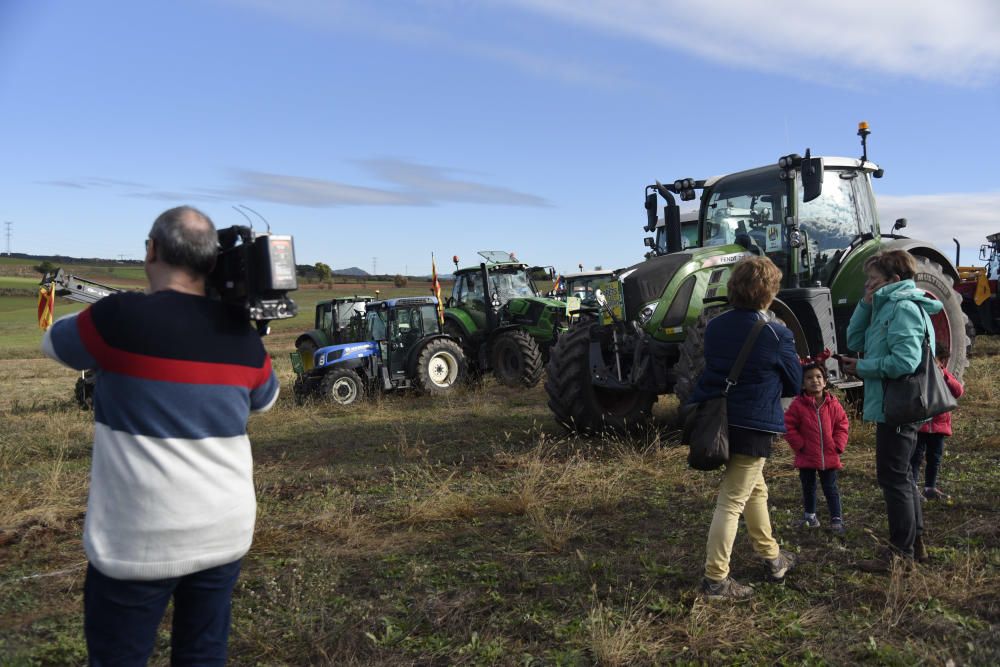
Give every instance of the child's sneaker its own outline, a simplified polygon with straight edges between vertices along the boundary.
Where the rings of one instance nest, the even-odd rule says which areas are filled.
[[[841,517],[836,517],[831,520],[830,530],[833,534],[838,535],[844,535],[846,531],[845,526],[843,521]]]
[[[799,522],[798,526],[801,528],[820,528],[820,523],[816,514],[814,513],[812,514],[804,514],[803,519]]]
[[[730,577],[720,581],[714,581],[707,578],[703,578],[701,587],[701,591],[704,597],[711,600],[732,599],[745,599],[751,597],[753,593],[753,589],[749,586],[744,585],[737,582]]]
[[[950,497],[946,493],[935,487],[931,488],[925,488],[923,492],[923,496],[928,500],[946,500]]]
[[[779,550],[779,554],[777,558],[773,559],[764,559],[765,566],[768,577],[772,582],[777,583],[783,582],[786,574],[796,566],[798,560],[796,555],[790,552],[783,550]]]

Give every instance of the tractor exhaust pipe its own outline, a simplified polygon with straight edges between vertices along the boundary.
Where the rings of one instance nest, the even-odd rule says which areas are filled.
[[[953,238],[953,242],[955,243],[956,247],[955,264],[956,268],[961,265],[960,256],[960,250],[961,246],[957,238]]]

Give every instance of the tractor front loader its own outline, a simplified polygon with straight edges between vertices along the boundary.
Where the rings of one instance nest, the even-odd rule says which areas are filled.
[[[111,294],[123,291],[119,288],[106,285],[70,274],[66,273],[61,267],[54,271],[46,273],[40,282],[40,286],[46,289],[52,289],[55,296],[62,297],[77,303],[92,304]],[[75,385],[74,394],[76,400],[81,409],[91,409],[93,402],[93,391],[96,378],[93,371],[89,370],[82,372]]]

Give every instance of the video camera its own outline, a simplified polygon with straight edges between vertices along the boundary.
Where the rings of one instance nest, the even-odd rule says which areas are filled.
[[[268,321],[294,317],[298,311],[297,304],[286,294],[298,288],[292,235],[255,234],[250,227],[235,225],[218,231],[219,251],[215,267],[207,280],[208,295],[245,312],[249,319],[257,323],[258,329],[265,328]]]

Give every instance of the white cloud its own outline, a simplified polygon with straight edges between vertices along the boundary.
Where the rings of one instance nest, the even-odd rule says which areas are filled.
[[[470,14],[481,8],[477,6],[455,7],[437,0],[429,0],[421,6],[422,12],[397,12],[387,5],[346,0],[220,0],[226,3],[270,15],[280,20],[322,30],[365,34],[379,39],[422,48],[439,49],[507,65],[533,76],[574,84],[606,89],[621,89],[636,85],[620,72],[606,69],[594,62],[580,63],[569,57],[557,57],[507,43],[490,42],[481,35],[458,29],[447,23],[449,16],[456,13]]]
[[[882,230],[884,234],[891,229],[894,221],[901,217],[907,218],[908,226],[901,232],[910,237],[928,240],[933,243],[950,258],[954,257],[954,237],[962,244],[964,264],[971,261],[978,255],[978,248],[985,240],[986,235],[1000,232],[1000,218],[996,215],[1000,208],[1000,192],[981,193],[957,193],[899,196],[879,195],[878,202]]]
[[[196,187],[190,190],[162,190],[129,181],[96,177],[44,181],[40,184],[56,187],[79,189],[114,188],[127,191],[122,194],[127,197],[171,201],[253,200],[315,208],[328,208],[346,206],[431,206],[450,203],[536,207],[545,207],[551,204],[544,198],[505,187],[456,177],[463,170],[428,165],[391,158],[355,160],[355,162],[377,179],[390,187],[376,187],[352,184],[319,178],[245,170],[234,170],[232,186],[217,188]]]
[[[765,2],[722,0],[700,3],[671,0],[507,0],[525,9],[628,37],[639,38],[667,49],[685,51],[720,63],[789,74],[805,78],[852,82],[844,76],[850,73],[875,73],[961,85],[986,85],[996,80],[1000,71],[1000,4],[994,0],[952,0],[944,4],[936,0],[845,0],[826,2],[795,0],[769,0]]]

